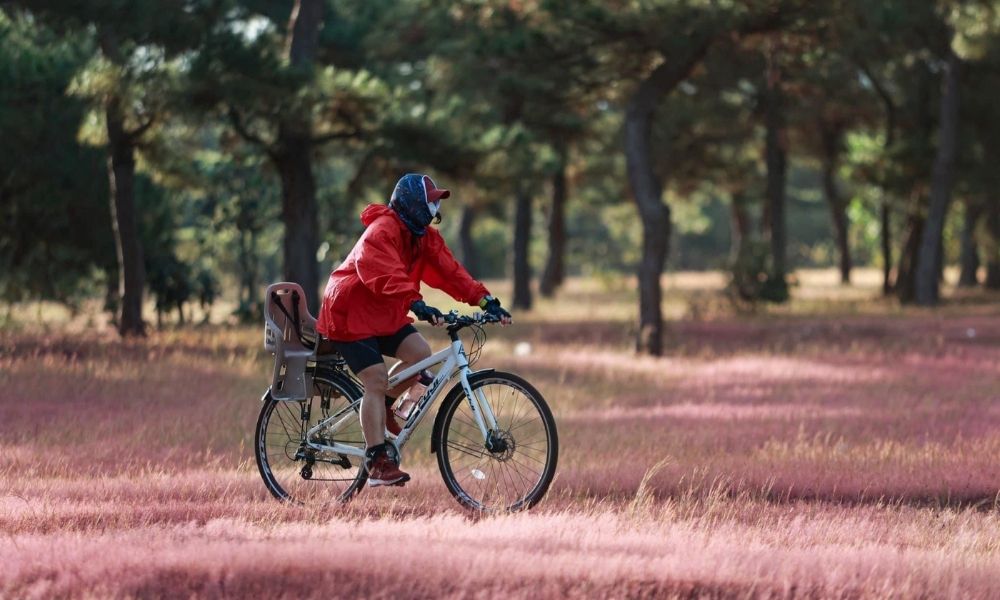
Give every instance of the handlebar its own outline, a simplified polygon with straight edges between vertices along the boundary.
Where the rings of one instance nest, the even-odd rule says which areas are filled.
[[[444,322],[448,324],[448,328],[449,332],[457,331],[465,327],[481,324],[492,323],[498,323],[502,320],[493,314],[476,312],[471,315],[460,315],[457,310],[452,310],[443,316]]]

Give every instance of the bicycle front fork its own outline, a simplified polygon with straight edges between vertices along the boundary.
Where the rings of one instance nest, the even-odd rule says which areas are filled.
[[[483,435],[484,443],[489,444],[492,438],[492,434],[497,428],[496,418],[490,405],[481,390],[472,388],[467,378],[468,370],[463,370],[460,375],[460,381],[473,414],[477,425]]]

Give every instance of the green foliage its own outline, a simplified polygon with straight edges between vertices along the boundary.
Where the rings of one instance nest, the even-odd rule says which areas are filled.
[[[608,205],[594,204],[590,205],[581,203],[571,207],[568,217],[567,227],[570,232],[569,255],[573,271],[586,275],[634,270],[640,258],[640,245],[641,227],[633,217],[634,207],[627,204],[616,204]]]
[[[675,239],[671,253],[670,267],[677,270],[692,270],[725,269],[730,244],[731,230],[729,208],[730,200],[719,197],[714,189],[707,192],[702,192],[693,195],[685,201],[677,203],[672,215]]]
[[[290,64],[285,55],[287,42],[280,33],[287,27],[288,7],[257,13],[241,3],[227,2],[230,6],[226,17],[213,23],[198,51],[188,62],[186,92],[193,107],[208,111],[219,109],[245,133],[263,145],[274,148],[279,136],[279,128],[284,124],[316,139],[356,136],[375,127],[390,99],[391,92],[380,78],[363,68],[353,68],[323,61],[332,55],[321,54],[318,62],[306,66]],[[334,25],[332,31],[342,31],[355,19],[363,16],[327,11],[327,23]]]
[[[0,260],[0,296],[8,300],[47,298],[72,303],[95,291],[92,284],[96,270],[110,269],[115,260],[108,214],[104,158],[99,152],[80,146],[75,139],[76,128],[86,110],[82,102],[67,98],[64,93],[77,70],[85,63],[92,47],[82,35],[60,35],[21,16],[0,12],[0,140]]]
[[[825,133],[835,133],[839,163],[834,180],[846,204],[855,263],[880,262],[880,208],[890,206],[896,255],[907,215],[921,216],[928,194],[939,110],[941,57],[951,43],[966,61],[956,196],[995,212],[1000,111],[993,97],[1000,82],[1000,25],[990,3],[975,1],[913,3],[905,0],[809,2],[799,0],[618,2],[548,0],[532,3],[332,0],[326,3],[314,62],[293,65],[286,51],[291,3],[253,2],[42,1],[6,3],[0,15],[0,267],[0,295],[11,300],[42,297],[74,302],[117,278],[107,199],[105,98],[120,98],[127,130],[138,130],[137,194],[149,287],[162,311],[196,301],[208,306],[235,288],[238,318],[256,320],[261,286],[281,273],[282,185],[278,163],[290,139],[305,144],[315,180],[321,266],[329,269],[350,249],[361,229],[356,215],[368,202],[384,202],[396,178],[404,171],[426,171],[457,192],[444,209],[446,234],[454,247],[462,204],[479,209],[473,237],[483,277],[509,276],[511,207],[518,188],[532,192],[536,205],[531,256],[537,266],[548,250],[542,227],[553,174],[564,168],[569,182],[567,272],[598,276],[634,271],[641,257],[640,231],[621,147],[623,118],[636,84],[660,64],[688,51],[701,35],[715,36],[709,50],[654,112],[651,165],[673,212],[669,269],[730,268],[735,295],[744,301],[779,300],[789,292],[767,279],[766,247],[760,243],[765,178],[761,100],[770,68],[779,67],[787,105],[789,172],[787,195],[788,259],[792,266],[834,265],[836,246],[821,185]],[[742,248],[731,249],[731,201],[739,195],[751,227]],[[961,213],[954,210],[945,229],[946,259],[955,259]]]
[[[779,304],[787,302],[790,298],[790,290],[786,280],[772,277],[771,255],[768,242],[758,240],[746,240],[741,246],[740,250],[729,264],[730,279],[726,289],[727,294],[738,308],[755,309],[760,302],[766,302]]]

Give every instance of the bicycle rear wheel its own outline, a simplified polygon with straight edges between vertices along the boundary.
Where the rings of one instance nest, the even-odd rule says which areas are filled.
[[[488,372],[470,376],[469,385],[489,403],[496,417],[497,429],[490,432],[489,441],[485,440],[474,418],[469,401],[460,385],[455,386],[443,402],[434,440],[440,471],[447,487],[460,503],[475,510],[490,511],[515,511],[530,508],[545,495],[555,474],[558,452],[558,443],[555,423],[550,410],[540,393],[524,379],[510,373]]]
[[[342,422],[336,431],[321,430],[313,436],[312,442],[329,445],[335,442],[364,449],[365,445],[358,414],[361,395],[354,387],[341,382],[334,375],[316,374],[314,380],[312,396],[303,402],[274,400],[269,394],[261,409],[255,434],[255,453],[259,471],[269,491],[279,500],[311,505],[318,505],[334,502],[345,502],[362,489],[367,478],[361,459],[355,456],[316,450],[305,444],[306,433],[322,421]]]

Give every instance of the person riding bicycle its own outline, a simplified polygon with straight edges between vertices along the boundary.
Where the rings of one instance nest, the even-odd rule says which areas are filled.
[[[366,229],[344,261],[330,275],[317,324],[317,331],[332,342],[364,386],[360,417],[366,445],[366,464],[370,486],[400,485],[409,480],[409,475],[399,469],[395,447],[384,440],[385,429],[398,436],[400,427],[391,408],[397,394],[407,389],[422,377],[416,376],[388,390],[388,377],[430,356],[432,349],[407,315],[410,310],[419,319],[437,326],[444,324],[442,312],[424,302],[420,293],[421,281],[445,292],[455,299],[483,309],[507,325],[512,317],[482,283],[474,279],[454,257],[440,233],[429,225],[440,222],[440,201],[450,196],[449,190],[437,187],[428,175],[406,174],[397,182],[388,205],[368,205],[360,215]],[[396,357],[401,361],[388,371],[381,355]]]

